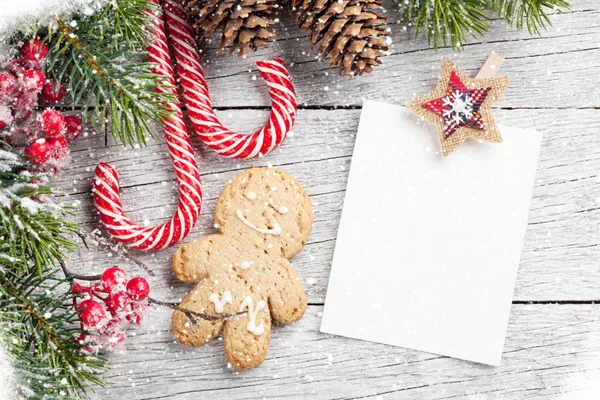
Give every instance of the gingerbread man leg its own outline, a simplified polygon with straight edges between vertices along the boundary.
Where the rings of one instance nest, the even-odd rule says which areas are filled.
[[[188,317],[182,312],[177,311],[173,313],[172,322],[172,330],[178,342],[188,346],[201,346],[216,337],[222,331],[224,320],[209,321],[198,318],[195,319],[196,323],[192,323]],[[209,291],[200,283],[195,289],[186,296],[180,306],[189,310],[201,313],[209,313],[213,306],[204,294]]]
[[[273,279],[272,286],[269,291],[269,307],[273,318],[278,321],[284,323],[291,323],[299,321],[305,313],[307,305],[305,293],[301,284],[290,262],[286,259],[278,259],[273,267],[277,269],[277,273],[273,275]]]
[[[249,297],[245,297],[241,305],[240,310],[247,311],[247,315],[234,318],[227,320],[223,331],[223,339],[225,355],[230,363],[237,369],[245,370],[254,368],[262,363],[265,359],[269,348],[271,332],[271,318],[268,305],[264,300],[254,301]]]

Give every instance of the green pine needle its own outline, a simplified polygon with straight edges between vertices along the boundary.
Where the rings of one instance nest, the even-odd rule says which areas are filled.
[[[161,78],[152,72],[155,65],[147,61],[146,48],[149,40],[146,28],[153,22],[145,10],[155,9],[156,5],[146,0],[115,0],[110,2],[100,15],[74,17],[72,22],[54,20],[42,40],[49,45],[47,69],[50,75],[67,85],[73,106],[81,106],[83,119],[95,121],[104,131],[106,122],[110,121],[110,131],[117,140],[128,145],[145,145],[148,138],[155,135],[162,119],[171,119],[173,110],[165,104],[174,101],[172,94],[156,93],[155,88],[166,87]]]
[[[2,143],[0,143],[0,197],[11,203],[10,207],[0,206],[0,255],[7,254],[14,258],[27,259],[28,263],[18,264],[23,268],[21,272],[28,273],[33,269],[41,276],[48,267],[57,263],[59,259],[63,257],[63,251],[74,249],[74,243],[68,239],[78,228],[76,224],[65,221],[62,217],[71,213],[70,208],[60,207],[51,203],[44,205],[43,198],[53,192],[50,187],[37,183],[39,179],[27,172],[27,165],[16,156],[6,150],[2,150]]]
[[[489,30],[488,18],[483,10],[486,5],[486,0],[410,0],[401,2],[401,13],[406,23],[414,19],[415,33],[416,37],[422,30],[426,34],[429,44],[435,48],[450,45],[455,49],[460,49],[467,39],[467,34],[475,38]]]
[[[61,275],[63,271],[54,266],[67,250],[73,249],[74,245],[69,239],[79,226],[63,219],[69,210],[54,204],[46,197],[52,194],[52,188],[37,183],[38,179],[27,171],[27,164],[5,144],[0,141],[0,346],[7,351],[16,372],[16,381],[11,382],[19,398],[46,399],[81,398],[89,384],[105,385],[100,375],[106,368],[106,359],[95,355],[86,355],[81,352],[82,345],[74,342],[79,333],[78,318],[73,306],[69,282]]]
[[[102,386],[106,384],[100,377],[106,368],[107,361],[103,356],[89,355],[81,352],[82,345],[74,341],[79,336],[78,319],[72,304],[67,282],[55,276],[60,273],[57,269],[40,277],[37,273],[23,274],[14,272],[23,269],[13,263],[12,268],[3,262],[4,273],[0,275],[0,341],[13,361],[13,367],[17,374],[13,383],[16,393],[26,398],[54,399],[79,398],[84,394],[89,383]]]
[[[451,45],[454,50],[460,50],[470,36],[475,38],[481,36],[490,29],[488,13],[493,12],[521,31],[526,26],[530,34],[540,34],[540,28],[545,29],[551,23],[547,11],[552,9],[562,11],[571,8],[566,0],[419,0],[398,0],[400,8],[401,17],[405,23],[414,22],[416,37],[421,31],[425,32],[429,45],[435,48]]]
[[[570,4],[564,0],[492,0],[490,3],[490,8],[494,9],[497,13],[511,25],[521,30],[526,26],[530,35],[540,35],[540,29],[546,29],[551,23],[550,19],[546,11],[549,10],[565,11],[570,9]]]

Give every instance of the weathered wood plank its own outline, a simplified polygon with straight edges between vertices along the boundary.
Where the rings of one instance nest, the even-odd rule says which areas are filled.
[[[554,26],[538,38],[506,27],[502,21],[494,21],[491,32],[482,40],[473,40],[461,54],[429,49],[425,39],[413,40],[413,31],[403,32],[390,1],[386,1],[392,28],[392,47],[381,68],[370,76],[350,79],[327,70],[327,64],[316,61],[308,43],[284,9],[278,39],[272,46],[241,59],[216,50],[216,40],[203,44],[203,61],[215,106],[241,109],[219,112],[228,126],[246,131],[259,127],[268,117],[268,96],[253,64],[257,60],[280,55],[289,65],[302,108],[293,136],[273,154],[255,161],[235,161],[222,158],[195,141],[205,196],[202,214],[189,239],[213,232],[213,213],[216,200],[225,182],[242,169],[252,166],[273,164],[295,175],[313,198],[316,224],[306,247],[293,261],[312,304],[300,324],[275,328],[269,357],[262,367],[244,373],[228,369],[219,340],[201,349],[188,349],[173,342],[169,310],[154,309],[144,327],[132,330],[124,348],[112,357],[111,386],[96,393],[92,398],[169,399],[248,399],[265,398],[358,399],[489,399],[588,399],[600,397],[600,329],[599,304],[519,304],[525,302],[598,300],[600,241],[600,135],[600,86],[596,84],[600,57],[600,10],[596,0],[573,0],[573,11],[553,16]],[[544,137],[515,295],[502,367],[494,368],[403,349],[321,334],[318,330],[360,110],[363,97],[400,104],[430,89],[435,83],[441,57],[448,54],[474,75],[492,49],[507,58],[501,72],[511,76],[512,82],[495,111],[500,123],[543,131]],[[76,205],[76,219],[86,231],[100,229],[90,194],[94,166],[102,159],[117,166],[122,179],[124,208],[137,222],[155,224],[168,219],[175,207],[178,194],[163,138],[159,138],[144,149],[126,150],[110,141],[106,148],[103,134],[91,134],[72,145],[73,161],[56,181],[65,191],[64,201]],[[177,300],[191,289],[174,279],[169,268],[172,249],[158,253],[134,254],[154,269],[157,276],[149,278],[155,298]],[[145,274],[134,263],[118,256],[119,247],[97,249],[92,242],[91,252],[81,246],[68,260],[71,269],[96,273],[115,263],[136,274]]]
[[[554,399],[596,399],[600,393],[600,322],[599,305],[514,305],[508,331],[502,365],[495,368],[410,350],[323,334],[319,332],[321,306],[311,306],[300,323],[275,328],[268,357],[262,366],[251,371],[239,372],[227,367],[220,339],[196,350],[174,343],[169,327],[170,311],[154,310],[145,326],[137,329],[122,352],[113,356],[113,368],[108,376],[111,386],[96,393],[92,398],[116,398],[126,395],[128,399],[228,399],[233,400],[265,398],[356,399],[360,398],[395,399],[537,399],[545,396]]]
[[[600,269],[595,261],[600,255],[600,235],[597,228],[600,221],[600,187],[598,181],[600,137],[596,134],[600,127],[600,116],[596,110],[572,110],[567,113],[553,110],[497,110],[500,123],[542,130],[544,138],[515,298],[522,301],[557,300],[598,300],[597,282],[600,277]],[[213,211],[216,200],[224,184],[239,171],[251,166],[271,164],[283,168],[296,176],[306,188],[313,200],[315,213],[314,229],[306,248],[293,260],[305,284],[311,303],[323,302],[342,204],[360,110],[302,110],[294,134],[273,154],[259,160],[236,161],[223,158],[197,144],[205,198],[201,217],[190,238],[213,232]],[[147,148],[133,151],[114,145],[102,149],[104,137],[91,135],[74,144],[73,161],[57,181],[67,194],[65,201],[78,206],[76,219],[87,231],[99,228],[90,193],[94,168],[99,160],[109,161],[117,167],[123,182],[123,201],[126,211],[139,223],[157,224],[169,218],[177,203],[178,195],[173,172],[163,139],[157,139]],[[171,278],[169,261],[172,249],[156,254],[139,254],[141,259],[153,265],[159,275],[153,284],[161,288],[174,287],[173,296],[180,296],[187,290]],[[263,120],[264,114],[249,110],[226,111],[226,118],[240,127]],[[100,252],[82,253],[86,269],[98,270],[111,263],[112,255]],[[79,264],[78,255],[71,262]]]
[[[600,65],[600,25],[600,10],[593,0],[572,0],[572,11],[552,16],[553,25],[539,37],[510,28],[502,21],[492,21],[491,31],[482,38],[472,40],[465,47],[465,51],[455,54],[448,47],[436,51],[430,48],[422,34],[416,41],[412,28],[404,31],[404,24],[398,21],[396,9],[391,0],[385,0],[391,27],[391,39],[390,54],[383,59],[384,63],[372,74],[358,79],[338,76],[337,71],[328,69],[328,63],[318,61],[307,38],[303,37],[287,7],[283,7],[277,40],[267,48],[240,58],[225,51],[217,51],[220,38],[217,34],[201,43],[203,64],[214,106],[229,107],[269,106],[266,85],[261,81],[255,65],[255,61],[275,57],[282,57],[289,67],[298,95],[299,104],[310,106],[359,106],[364,98],[400,103],[405,103],[417,94],[422,94],[435,84],[442,56],[449,56],[457,61],[461,67],[473,74],[481,67],[489,52],[494,50],[506,58],[501,73],[511,75],[512,83],[498,103],[499,108],[581,108],[600,107],[600,85],[594,84],[597,80],[597,70]]]
[[[365,97],[390,102],[405,103],[417,94],[425,92],[434,85],[442,56],[451,56],[465,69],[474,74],[481,66],[492,49],[508,59],[500,72],[511,76],[512,83],[497,105],[501,107],[567,108],[600,107],[600,86],[587,84],[597,80],[597,69],[600,62],[599,27],[600,11],[595,3],[587,1],[573,1],[573,12],[554,15],[552,19],[553,25],[540,37],[530,37],[528,33],[511,29],[502,21],[495,21],[490,31],[484,38],[472,41],[461,53],[455,54],[449,49],[432,50],[424,37],[413,41],[414,31],[403,31],[402,24],[393,24],[391,34],[392,42],[390,53],[375,73],[359,79],[337,76],[337,71],[328,71],[328,64],[317,61],[307,38],[303,38],[295,23],[285,9],[282,14],[283,27],[278,30],[280,39],[267,48],[240,59],[225,52],[217,51],[218,35],[202,46],[205,69],[214,102],[219,107],[269,106],[266,87],[258,77],[254,61],[274,57],[282,57],[289,65],[300,103],[311,106],[321,105],[332,106],[348,105],[357,107]],[[392,22],[397,21],[393,5],[388,1],[388,16]]]

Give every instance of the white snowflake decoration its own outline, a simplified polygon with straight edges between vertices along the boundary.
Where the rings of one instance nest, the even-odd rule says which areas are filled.
[[[465,121],[470,121],[473,117],[474,105],[471,97],[457,90],[457,91],[443,98],[444,104],[450,107],[448,110],[444,110],[444,119],[452,119],[457,125]]]

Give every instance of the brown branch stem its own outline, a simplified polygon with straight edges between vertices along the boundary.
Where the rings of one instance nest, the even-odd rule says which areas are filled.
[[[197,325],[196,317],[202,319],[210,321],[224,320],[248,313],[244,311],[220,316],[215,316],[201,313],[181,307],[178,303],[160,301],[148,296],[147,298],[148,303],[169,308],[184,313],[193,325]],[[60,258],[59,264],[66,278],[71,281],[71,288],[74,284],[74,280],[91,281],[99,281],[102,275],[82,275],[73,273],[69,271],[64,260]]]
[[[156,276],[152,269],[151,270],[148,266],[138,259],[128,254],[125,249],[123,252],[117,251],[117,255],[119,255],[133,262],[148,273],[151,276]],[[79,232],[75,233],[81,240],[85,247],[89,250],[89,247],[87,241],[86,236]],[[94,237],[99,246],[106,248],[110,247],[109,243],[104,242],[104,240],[99,237]]]
[[[170,308],[170,309],[184,313],[189,320],[196,326],[197,322],[194,317],[197,317],[205,320],[212,321],[222,320],[246,314],[245,311],[219,316],[215,316],[197,312],[187,309],[180,307],[177,303],[165,302],[161,301],[148,297],[147,299],[150,304],[154,304]]]

